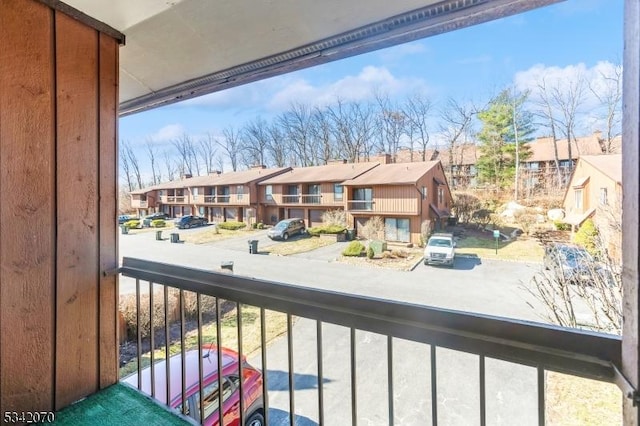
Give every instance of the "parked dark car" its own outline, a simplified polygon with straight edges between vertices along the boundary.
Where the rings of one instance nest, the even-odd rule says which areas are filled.
[[[199,386],[199,354],[197,350],[185,351],[185,390],[186,414],[200,424],[211,426],[219,426],[219,416],[218,348],[214,345],[203,346],[203,389],[204,419],[201,420]],[[223,420],[225,425],[239,425],[240,409],[240,374],[238,353],[230,349],[222,348],[222,376]],[[242,384],[245,426],[265,426],[264,411],[263,381],[262,372],[247,363],[243,356],[242,363],[242,375],[244,379]],[[182,412],[182,359],[180,354],[170,357],[170,401],[166,402],[166,368],[165,361],[157,362],[154,369],[155,383],[155,399],[168,405],[177,411]],[[151,366],[142,370],[142,391],[151,396]],[[136,388],[138,384],[138,374],[136,373],[122,380]]]
[[[574,284],[581,283],[587,283],[593,279],[593,273],[598,269],[598,264],[588,251],[581,247],[573,245],[561,243],[553,243],[546,246],[543,261],[545,269],[554,271],[557,277]]]
[[[142,222],[143,226],[146,227],[150,227],[153,220],[166,220],[170,218],[170,217],[167,213],[161,212],[158,212],[145,216]]]
[[[175,223],[177,228],[182,229],[186,229],[194,227],[203,226],[208,224],[208,220],[204,217],[189,215],[177,219]]]
[[[118,222],[119,224],[123,224],[129,221],[129,220],[133,220],[137,218],[136,217],[124,214],[125,215],[119,215],[118,218]]]
[[[272,228],[267,233],[268,237],[273,240],[276,239],[288,240],[288,238],[294,235],[299,234],[303,234],[307,231],[303,219],[297,218],[292,218],[290,219],[286,219],[279,222]]]

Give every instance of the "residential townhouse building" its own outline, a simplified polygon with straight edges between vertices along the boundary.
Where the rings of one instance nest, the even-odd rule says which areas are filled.
[[[202,216],[213,222],[234,221],[243,221],[249,224],[254,223],[258,216],[258,183],[281,173],[287,172],[291,168],[272,168],[268,169],[262,166],[258,166],[245,171],[230,172],[226,173],[214,172],[206,176],[188,177],[175,181],[169,182],[132,192],[132,207],[140,205],[137,209],[140,216],[152,210],[166,213],[173,217],[178,217],[191,214]]]
[[[530,155],[521,162],[520,185],[524,196],[544,194],[566,188],[571,176],[571,170],[580,156],[587,155],[600,155],[608,153],[619,153],[621,148],[621,137],[615,137],[611,142],[607,142],[600,131],[596,131],[590,135],[576,138],[571,144],[571,157],[569,151],[566,139],[557,140],[555,146],[551,137],[540,137],[527,143]],[[481,155],[480,147],[473,143],[464,143],[456,145],[452,150],[446,147],[438,147],[424,151],[412,152],[406,149],[400,150],[396,157],[396,162],[407,162],[416,161],[422,158],[433,160],[441,160],[450,185],[452,189],[463,189],[478,186],[478,173],[476,165],[478,159]],[[557,151],[558,165],[556,163],[556,147]]]
[[[345,189],[346,210],[348,219],[358,231],[372,217],[379,216],[385,221],[385,239],[389,241],[420,243],[423,223],[431,230],[443,229],[451,213],[452,197],[442,163],[438,161],[383,164],[355,178],[342,182]]]
[[[564,196],[563,207],[566,214],[564,222],[571,225],[573,231],[577,230],[588,218],[592,218],[597,227],[604,246],[613,259],[621,259],[622,181],[622,156],[618,154],[611,154],[607,155],[588,155],[580,157],[574,170]]]
[[[379,166],[379,162],[353,163],[348,163],[342,161],[320,166],[302,167],[293,168],[286,172],[260,182],[260,203],[261,207],[260,216],[263,222],[267,224],[274,224],[283,219],[290,218],[303,218],[307,226],[315,226],[321,224],[323,213],[329,210],[344,210],[346,198],[344,192],[343,181],[355,178]]]

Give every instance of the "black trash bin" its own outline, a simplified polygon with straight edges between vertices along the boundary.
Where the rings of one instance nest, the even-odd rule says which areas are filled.
[[[348,241],[352,241],[355,240],[355,230],[354,228],[351,228],[347,229],[347,239]]]
[[[248,240],[249,248],[249,253],[256,254],[258,253],[258,240]]]
[[[179,243],[179,234],[177,233],[171,233],[170,235],[171,239],[171,243]]]
[[[162,241],[162,230],[156,230],[156,240],[161,241]]]
[[[221,264],[221,270],[226,270],[232,272],[233,272],[233,268],[234,262],[232,261],[222,261]]]
[[[121,228],[121,233],[124,234],[128,234],[128,232],[129,228],[125,225],[122,225]]]

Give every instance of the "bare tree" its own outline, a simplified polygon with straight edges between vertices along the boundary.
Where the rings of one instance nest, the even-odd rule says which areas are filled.
[[[297,160],[297,164],[304,167],[315,165],[313,141],[313,126],[311,109],[306,105],[299,103],[293,103],[288,110],[278,117],[278,123],[287,141]]]
[[[158,151],[157,147],[152,139],[148,138],[145,142],[146,151],[149,161],[151,167],[152,175],[152,180],[151,184],[155,185],[159,184],[162,180],[162,176],[161,171],[157,162],[157,157]]]
[[[590,81],[589,89],[602,105],[604,111],[600,118],[605,121],[605,135],[601,142],[604,153],[611,153],[613,150],[612,141],[621,134],[621,126],[622,112],[621,108],[622,94],[622,67],[618,65],[613,68],[612,73],[608,75],[601,71],[600,75],[602,84],[598,85]]]
[[[445,140],[447,145],[449,158],[449,175],[451,178],[450,183],[455,189],[456,183],[455,177],[459,173],[462,159],[461,154],[456,162],[456,152],[460,150],[460,146],[466,141],[472,129],[472,120],[477,111],[476,107],[471,104],[462,104],[450,97],[445,106],[440,112],[440,118],[442,122],[440,126],[441,133]]]
[[[198,147],[197,151],[205,167],[207,175],[215,170],[216,164],[217,155],[216,142],[214,137],[211,133],[207,133],[205,136],[198,141]]]
[[[373,145],[372,141],[375,130],[375,123],[373,109],[370,104],[363,104],[354,102],[348,103],[338,99],[334,105],[327,107],[326,112],[331,123],[331,127],[337,146],[337,154],[345,158],[351,162],[355,162],[362,159],[368,160],[373,149]]]
[[[127,153],[127,149],[126,148],[127,142],[121,141],[119,151],[120,151],[119,156],[121,173],[124,177],[126,185],[128,192],[133,191],[135,188],[134,178]]]
[[[215,142],[222,148],[230,162],[232,167],[232,171],[237,171],[241,143],[240,142],[240,132],[236,131],[233,127],[228,127],[223,130],[223,142],[217,141]]]
[[[197,159],[197,148],[191,137],[185,133],[179,138],[172,141],[172,144],[178,153],[180,164],[180,173],[183,175],[187,174],[192,175],[199,175],[199,167]]]
[[[326,164],[337,155],[336,152],[335,141],[332,135],[333,134],[332,123],[326,110],[316,107],[312,114],[312,131],[314,140],[315,154],[318,164]]]
[[[130,173],[135,180],[135,184],[136,188],[142,188],[143,186],[142,178],[138,159],[136,154],[133,148],[129,142],[123,141],[121,145],[121,153],[123,153],[127,160],[127,167]]]
[[[287,157],[288,147],[285,140],[285,136],[280,126],[276,123],[272,123],[267,130],[268,137],[269,139],[267,149],[270,158],[273,164],[277,167],[283,167],[287,165],[288,161]]]
[[[267,148],[269,144],[268,122],[261,118],[256,118],[255,120],[251,121],[244,126],[240,136],[241,138],[242,158],[246,166],[265,165],[266,163]]]
[[[560,130],[567,139],[567,144],[569,163],[569,171],[573,169],[572,158],[572,141],[575,145],[577,139],[576,134],[578,107],[583,103],[585,95],[585,80],[582,75],[578,75],[575,79],[570,81],[558,82],[552,90],[551,96],[561,114],[560,125]],[[579,156],[580,154],[580,147],[576,144]]]
[[[378,110],[376,120],[377,123],[379,142],[378,150],[391,155],[392,162],[396,162],[397,153],[400,147],[402,137],[405,133],[405,128],[406,118],[401,108],[390,100],[388,94],[377,94],[375,96]]]
[[[432,107],[431,101],[423,94],[417,93],[407,99],[404,108],[404,114],[407,120],[407,133],[409,137],[410,161],[413,161],[414,151],[414,143],[417,141],[420,147],[422,161],[426,161],[426,149],[430,139],[429,131],[429,127],[427,123]]]
[[[537,84],[537,94],[540,100],[536,103],[538,108],[535,114],[542,119],[542,124],[549,129],[551,133],[551,137],[554,149],[554,157],[555,169],[559,187],[562,180],[558,149],[558,133],[557,128],[558,126],[551,93],[551,89],[547,83],[546,78],[543,76]]]
[[[166,170],[168,180],[171,181],[175,180],[177,169],[174,160],[172,156],[168,151],[164,151],[163,156],[164,165]]]

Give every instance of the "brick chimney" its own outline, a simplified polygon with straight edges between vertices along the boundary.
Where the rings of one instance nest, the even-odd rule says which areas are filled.
[[[181,174],[180,178],[183,179],[185,179],[192,178],[192,174],[184,173],[185,174]]]
[[[390,154],[384,153],[382,153],[372,160],[377,161],[378,161],[382,164],[391,164],[392,162],[392,158]]]

